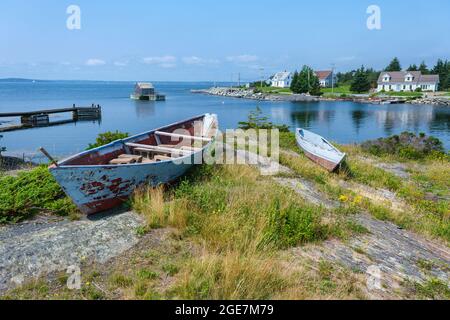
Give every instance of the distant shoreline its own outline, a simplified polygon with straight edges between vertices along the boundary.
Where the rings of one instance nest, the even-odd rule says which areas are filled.
[[[301,102],[335,101],[349,101],[357,103],[365,103],[378,105],[381,104],[418,104],[440,106],[450,106],[450,99],[443,97],[430,97],[411,99],[401,97],[385,96],[372,97],[369,95],[362,95],[358,96],[352,95],[329,97],[331,96],[313,96],[305,94],[280,94],[256,92],[253,89],[247,88],[217,87],[213,87],[208,89],[191,90],[192,93],[243,99],[256,100],[260,101]]]

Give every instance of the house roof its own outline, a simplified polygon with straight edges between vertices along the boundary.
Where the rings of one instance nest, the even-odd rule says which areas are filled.
[[[326,71],[315,71],[316,74],[319,79],[320,80],[324,80],[328,78],[332,73],[331,69]]]
[[[291,72],[283,71],[285,72],[279,72],[274,75],[271,80],[274,81],[285,81],[291,74]]]
[[[419,71],[397,71],[395,72],[382,72],[379,77],[378,82],[381,83],[385,83],[387,82],[383,82],[383,78],[387,73],[391,78],[389,82],[390,83],[402,83],[406,82],[404,78],[409,74],[413,75],[413,79],[412,83],[421,83],[425,82],[430,83],[434,83],[439,82],[439,75],[424,75]]]
[[[137,86],[142,89],[151,89],[155,87],[150,83],[137,83]]]
[[[439,82],[440,78],[439,80],[439,75],[421,75],[420,83],[421,82],[430,82],[432,83]]]

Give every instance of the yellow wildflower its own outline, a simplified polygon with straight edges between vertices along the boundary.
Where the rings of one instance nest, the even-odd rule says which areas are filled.
[[[356,196],[354,200],[355,205],[356,204],[360,204],[361,203],[363,199],[362,196]]]

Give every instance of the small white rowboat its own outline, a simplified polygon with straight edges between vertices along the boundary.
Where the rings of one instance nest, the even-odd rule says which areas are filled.
[[[336,148],[329,142],[321,136],[307,130],[298,128],[296,131],[296,139],[299,146],[304,152],[306,156],[314,162],[320,165],[326,169],[331,172],[335,171],[342,163],[345,160],[346,154],[341,152]]]

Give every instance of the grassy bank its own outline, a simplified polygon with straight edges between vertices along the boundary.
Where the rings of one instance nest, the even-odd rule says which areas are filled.
[[[314,182],[318,188],[325,192],[333,199],[348,203],[350,208],[368,211],[379,219],[392,221],[398,225],[432,238],[437,238],[450,243],[450,164],[448,156],[437,156],[433,153],[428,157],[411,160],[401,155],[385,154],[378,156],[365,152],[360,146],[338,146],[348,154],[347,168],[336,175],[320,169],[303,155],[281,154],[281,163],[291,168],[299,174]],[[390,205],[387,199],[374,199],[370,194],[370,189],[365,190],[357,186],[366,186],[370,188],[390,191],[397,196],[399,205],[395,206]],[[398,176],[375,165],[378,163],[400,163],[404,165],[410,178],[406,179]],[[299,153],[293,134],[287,133],[282,136],[281,146]],[[340,182],[348,182],[348,186]]]
[[[340,86],[336,86],[333,88],[323,88],[322,87],[321,92],[325,94],[325,95],[334,93],[335,94],[341,94],[350,95],[355,93],[350,90],[350,85],[342,85]]]
[[[383,92],[377,93],[377,96],[382,96],[384,95],[396,97],[407,97],[416,98],[420,98],[424,95],[420,92],[411,92],[407,91],[403,92],[385,91],[387,92]]]
[[[173,230],[163,250],[139,252],[131,258],[126,266],[119,264],[108,270],[99,270],[93,277],[83,280],[83,288],[80,292],[67,290],[56,281],[49,283],[40,281],[20,290],[10,292],[9,297],[25,296],[78,298],[86,297],[92,299],[99,298],[166,299],[242,299],[353,298],[363,298],[357,277],[352,271],[339,268],[322,261],[316,269],[302,264],[292,264],[285,250],[308,243],[317,243],[330,238],[346,238],[361,230],[337,216],[331,216],[323,208],[307,204],[291,191],[274,184],[270,179],[261,177],[257,169],[244,166],[203,166],[195,170],[176,186],[169,189],[140,189],[134,196],[133,207],[146,218],[147,226],[136,231],[144,238],[160,230]],[[161,285],[169,277],[169,285]]]
[[[418,159],[408,159],[414,153],[383,154],[375,155],[358,146],[338,146],[348,154],[348,167],[337,174],[328,173],[304,157],[298,148],[293,134],[282,132],[280,145],[284,150],[281,155],[281,163],[295,172],[284,175],[298,176],[309,181],[319,190],[340,205],[333,210],[307,203],[292,190],[281,186],[269,177],[263,177],[256,168],[245,166],[198,166],[174,185],[164,188],[142,188],[137,190],[132,200],[132,207],[145,218],[146,224],[134,231],[142,238],[141,245],[104,266],[87,261],[83,269],[82,290],[71,291],[66,288],[67,275],[62,273],[26,285],[7,294],[4,298],[39,299],[305,299],[362,299],[367,297],[365,289],[366,278],[362,273],[325,260],[295,259],[291,249],[314,244],[319,245],[326,240],[339,240],[345,242],[361,234],[367,233],[367,229],[348,219],[353,214],[367,212],[379,219],[392,221],[402,227],[444,242],[450,241],[450,167],[447,157],[428,156]],[[440,282],[432,280],[424,284],[409,283],[408,298],[450,298],[450,291]],[[377,163],[402,163],[409,178],[402,178],[382,168],[376,167]],[[391,191],[400,204],[395,208],[385,199],[371,198],[374,189]]]
[[[256,89],[260,92],[268,94],[291,94],[293,93],[291,89],[290,88],[286,88],[268,87],[259,87]]]

